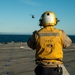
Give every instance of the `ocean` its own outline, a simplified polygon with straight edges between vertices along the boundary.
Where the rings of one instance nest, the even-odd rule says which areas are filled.
[[[0,34],[0,43],[4,43],[13,42],[27,42],[27,41],[30,37],[32,35],[24,35],[20,34],[22,35],[16,34],[18,35],[14,34]],[[72,40],[73,43],[75,43],[75,35],[68,35]]]

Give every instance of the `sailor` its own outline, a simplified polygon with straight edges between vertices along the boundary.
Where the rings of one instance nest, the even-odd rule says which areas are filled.
[[[56,17],[54,13],[55,12],[49,11],[47,11],[43,13],[39,21],[40,21],[39,27],[40,25],[42,28],[40,30],[34,31],[32,36],[31,36],[27,42],[28,46],[34,50],[36,50],[35,56],[36,60],[35,61],[37,65],[37,67],[35,69],[35,74],[38,75],[62,75],[63,70],[61,65],[63,64],[62,59],[63,61],[63,48],[66,48],[70,46],[72,42],[72,40],[68,37],[64,31],[56,28],[53,26],[57,25],[57,24],[59,21]]]

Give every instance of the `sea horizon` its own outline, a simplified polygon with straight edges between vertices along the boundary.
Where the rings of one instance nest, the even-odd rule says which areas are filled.
[[[11,41],[16,42],[27,42],[27,41],[31,36],[33,34],[0,34],[0,43],[4,43],[13,42]],[[75,35],[68,35],[72,40],[73,43],[75,43]]]

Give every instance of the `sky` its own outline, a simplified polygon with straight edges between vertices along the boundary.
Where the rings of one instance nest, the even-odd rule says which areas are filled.
[[[67,33],[65,34],[71,35],[75,35],[75,0],[0,0],[0,33],[12,33],[17,34],[15,33],[20,34],[32,34],[33,31],[38,30],[40,29],[39,24],[39,20],[42,14],[46,11],[53,11],[56,15],[56,16],[60,21],[55,27],[59,29],[61,29],[65,31]],[[35,18],[32,18],[33,13],[35,16]]]

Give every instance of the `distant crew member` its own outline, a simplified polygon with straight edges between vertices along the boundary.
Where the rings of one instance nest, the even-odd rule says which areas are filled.
[[[43,26],[42,27],[40,30],[36,31],[34,31],[32,36],[31,36],[27,42],[28,46],[34,50],[36,50],[35,56],[36,60],[35,61],[37,65],[37,67],[35,69],[35,74],[38,75],[62,75],[63,70],[62,66],[63,62],[62,63],[63,57],[63,48],[66,48],[70,46],[72,42],[71,40],[66,34],[63,30],[58,29],[54,28],[55,24],[56,26],[59,21],[56,17],[54,13],[50,11],[46,11],[48,12],[44,12],[41,17],[39,26]]]

